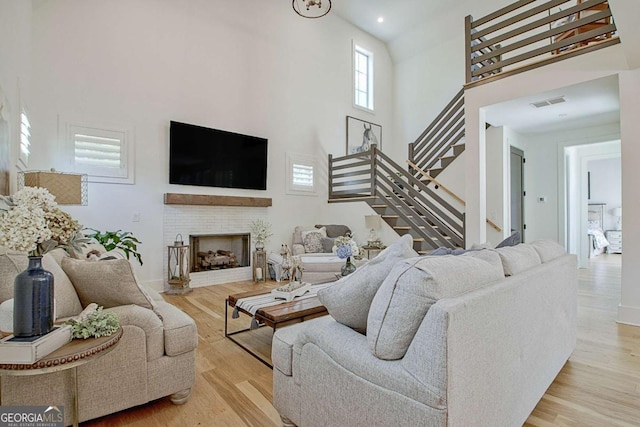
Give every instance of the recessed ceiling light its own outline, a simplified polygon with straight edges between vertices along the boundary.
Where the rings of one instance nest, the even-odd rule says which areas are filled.
[[[383,23],[384,21],[384,17],[381,16],[377,18],[377,22],[379,23]]]

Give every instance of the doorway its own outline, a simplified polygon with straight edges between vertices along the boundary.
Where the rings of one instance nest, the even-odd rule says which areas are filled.
[[[525,242],[525,236],[524,231],[526,227],[524,221],[524,198],[525,194],[524,187],[524,164],[525,162],[523,150],[510,146],[510,191],[511,233],[519,232],[521,237],[521,241]]]

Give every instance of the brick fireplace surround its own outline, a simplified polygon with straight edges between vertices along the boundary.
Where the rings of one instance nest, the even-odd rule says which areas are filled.
[[[163,239],[165,246],[172,245],[177,235],[181,234],[186,244],[189,240],[189,235],[228,234],[239,234],[250,233],[251,223],[258,219],[267,220],[267,207],[227,206],[212,206],[165,204],[163,214]],[[238,281],[252,280],[252,266],[233,268],[195,272],[190,274],[190,287],[200,287]],[[164,278],[167,278],[167,253],[165,249],[164,256]],[[251,241],[249,246],[254,247]]]

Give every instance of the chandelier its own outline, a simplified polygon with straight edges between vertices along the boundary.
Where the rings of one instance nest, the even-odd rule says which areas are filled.
[[[331,9],[331,0],[292,0],[292,6],[295,12],[299,15],[306,18],[319,18],[328,14]]]

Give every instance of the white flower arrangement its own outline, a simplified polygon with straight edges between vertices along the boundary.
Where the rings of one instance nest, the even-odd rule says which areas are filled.
[[[78,222],[69,215],[59,209],[54,197],[45,188],[31,187],[25,187],[11,196],[0,196],[0,246],[5,246],[12,250],[28,252],[33,256],[40,256],[58,246],[71,244],[81,227]]]
[[[360,251],[357,244],[351,237],[347,236],[339,236],[334,241],[334,245],[332,249],[333,253],[339,257],[339,258],[344,259],[353,256],[358,256]]]
[[[273,235],[270,231],[271,227],[270,223],[260,219],[259,219],[252,222],[251,226],[252,238],[257,242],[264,243],[269,237]]]

